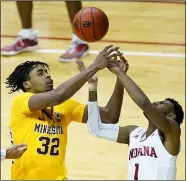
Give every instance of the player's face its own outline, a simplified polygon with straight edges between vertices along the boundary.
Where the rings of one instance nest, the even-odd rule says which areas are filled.
[[[51,75],[49,74],[49,70],[45,67],[41,65],[39,65],[37,66],[31,70],[30,74],[29,75],[30,80],[28,82],[30,86],[30,91],[34,93],[40,93],[49,91],[53,89],[53,80],[51,79]]]
[[[153,104],[163,112],[167,115],[174,112],[174,107],[172,103],[173,102],[167,101],[169,100],[166,100],[162,101],[154,102]]]

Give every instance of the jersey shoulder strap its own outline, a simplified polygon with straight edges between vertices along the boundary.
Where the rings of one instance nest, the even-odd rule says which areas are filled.
[[[134,139],[136,139],[142,135],[146,132],[146,129],[145,128],[137,127],[137,128],[133,130],[130,134],[130,142]]]

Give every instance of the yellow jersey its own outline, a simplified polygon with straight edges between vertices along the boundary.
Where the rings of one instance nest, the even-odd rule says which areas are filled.
[[[61,104],[44,110],[40,110],[32,112],[30,111],[28,105],[29,98],[34,94],[30,93],[23,93],[15,97],[11,109],[11,121],[10,126],[13,144],[26,143],[27,145],[27,149],[20,159],[16,159],[12,165],[11,172],[11,179],[14,180],[62,180],[66,178],[66,174],[65,157],[67,141],[67,130],[68,126],[71,121],[82,122],[85,105],[73,100],[68,100]]]

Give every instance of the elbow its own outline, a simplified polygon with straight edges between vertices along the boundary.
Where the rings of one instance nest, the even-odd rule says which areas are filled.
[[[119,117],[113,116],[108,116],[108,118],[107,119],[103,119],[102,123],[109,124],[117,124],[119,121]]]
[[[119,121],[119,117],[114,119],[113,120],[113,124],[117,124]]]
[[[89,122],[89,119],[87,123],[88,132],[93,136],[98,137],[98,131],[95,130],[97,129],[93,129]]]
[[[112,117],[114,118],[109,118],[109,123],[112,124],[117,124],[119,121],[119,117]]]
[[[98,135],[91,130],[88,129],[88,132],[93,136],[98,137]]]

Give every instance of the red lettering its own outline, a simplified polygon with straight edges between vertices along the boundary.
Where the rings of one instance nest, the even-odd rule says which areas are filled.
[[[149,147],[148,146],[144,146],[144,156],[149,156]]]
[[[156,159],[157,157],[157,156],[154,148],[152,146],[151,148],[151,152],[150,156],[153,157],[153,155]]]
[[[129,153],[129,160],[133,158],[135,158],[139,156],[148,156],[158,158],[155,150],[153,147],[145,146],[141,147],[143,148],[135,148],[130,150]]]
[[[133,158],[136,158],[138,155],[138,149],[136,148],[135,147],[134,154]]]
[[[142,149],[143,148],[139,148],[138,151],[138,156],[143,156]]]
[[[131,149],[129,153],[129,160],[134,157],[133,156],[134,149]]]

